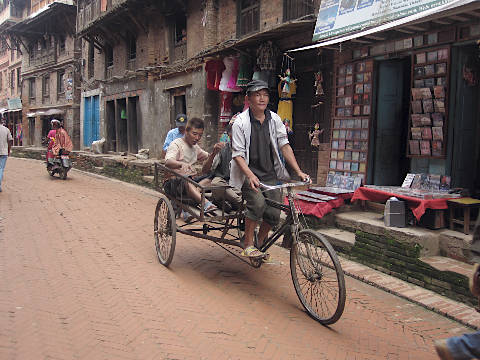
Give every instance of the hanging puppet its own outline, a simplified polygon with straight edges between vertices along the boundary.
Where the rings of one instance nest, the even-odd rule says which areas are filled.
[[[324,95],[323,84],[323,76],[321,71],[320,71],[316,73],[315,74],[315,90],[316,90],[315,94],[316,96],[320,96]]]
[[[287,68],[285,72],[284,76],[278,75],[281,80],[281,96],[286,98],[289,94],[291,85],[295,83],[297,79],[293,79],[291,76],[291,72],[289,68]]]
[[[294,79],[292,75],[292,71],[294,68],[294,60],[290,55],[284,54],[282,61],[282,71],[284,71],[283,75],[278,75],[280,79],[278,86],[279,100],[277,113],[281,118],[283,122],[288,121],[288,128],[292,133],[293,125],[293,97],[296,92],[296,79]]]
[[[320,143],[320,141],[319,136],[323,133],[324,129],[320,129],[320,127],[318,123],[315,123],[314,128],[314,129],[309,132],[309,138],[312,146],[315,147],[319,147]]]

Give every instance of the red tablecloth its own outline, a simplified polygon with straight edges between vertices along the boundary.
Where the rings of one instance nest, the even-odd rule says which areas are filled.
[[[367,200],[377,202],[383,202],[387,201],[391,197],[395,197],[406,201],[409,207],[412,211],[417,220],[419,220],[425,212],[427,208],[434,209],[448,209],[447,198],[437,199],[423,199],[401,195],[399,194],[391,193],[375,189],[363,187],[359,187],[355,192],[351,200],[353,202],[357,200]]]
[[[340,207],[344,204],[344,198],[336,198],[338,199],[331,200],[327,202],[320,202],[316,203],[295,199],[295,204],[299,207],[301,212],[305,215],[312,215],[321,218],[332,211],[332,209]],[[289,204],[287,198],[285,198],[285,204]]]

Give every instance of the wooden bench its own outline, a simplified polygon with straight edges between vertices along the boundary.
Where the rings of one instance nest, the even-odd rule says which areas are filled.
[[[480,200],[472,198],[466,197],[468,198],[463,198],[447,200],[449,211],[450,225],[450,229],[454,231],[455,224],[463,225],[463,232],[468,235],[470,231],[471,215],[471,209],[480,209]],[[462,213],[463,209],[463,218],[457,218],[457,214]],[[472,225],[473,225],[475,221],[472,221]]]

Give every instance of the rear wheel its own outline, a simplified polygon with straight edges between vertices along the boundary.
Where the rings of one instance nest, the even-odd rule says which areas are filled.
[[[68,171],[68,168],[62,167],[59,172],[59,175],[61,179],[66,180]]]
[[[163,195],[161,195],[156,207],[154,222],[154,231],[155,245],[158,259],[162,265],[167,266],[171,263],[175,249],[176,241],[176,228],[175,215],[170,201]]]
[[[329,242],[321,235],[312,230],[306,229],[299,232],[297,236],[293,235],[294,239],[290,253],[290,263],[291,275],[298,298],[311,317],[325,325],[334,324],[341,316],[345,307],[346,294],[344,274],[336,254]]]

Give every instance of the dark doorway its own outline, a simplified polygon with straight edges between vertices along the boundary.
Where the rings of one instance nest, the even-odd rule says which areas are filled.
[[[138,152],[137,123],[137,109],[138,97],[128,97],[128,112],[127,116],[128,118],[128,152],[136,154]]]
[[[116,133],[115,110],[115,101],[107,101],[106,104],[106,141],[107,151],[116,151]]]
[[[374,133],[373,180],[373,184],[378,185],[400,185],[402,182],[408,170],[408,162],[405,155],[406,151],[406,138],[408,119],[409,105],[408,103],[410,87],[410,60],[406,58],[393,60],[383,61],[378,63],[377,101],[375,129]]]
[[[128,152],[128,118],[127,113],[126,98],[116,100],[116,120],[117,150],[119,152]]]
[[[456,48],[452,48],[452,72],[451,76],[453,93],[453,98],[454,108],[450,115],[449,125],[453,139],[452,168],[452,182],[453,186],[458,187],[467,188],[475,195],[480,195],[480,142],[479,138],[480,128],[479,124],[480,122],[480,87],[478,79],[472,83],[466,79],[470,70],[475,74],[480,74],[480,62],[478,59],[478,48],[474,45]]]
[[[186,114],[186,101],[185,90],[183,89],[181,90],[176,90],[173,95],[174,110],[171,114],[171,127],[174,128],[176,127],[175,122],[176,116],[179,114]]]
[[[35,118],[33,117],[28,117],[28,145],[34,145],[35,133]]]

